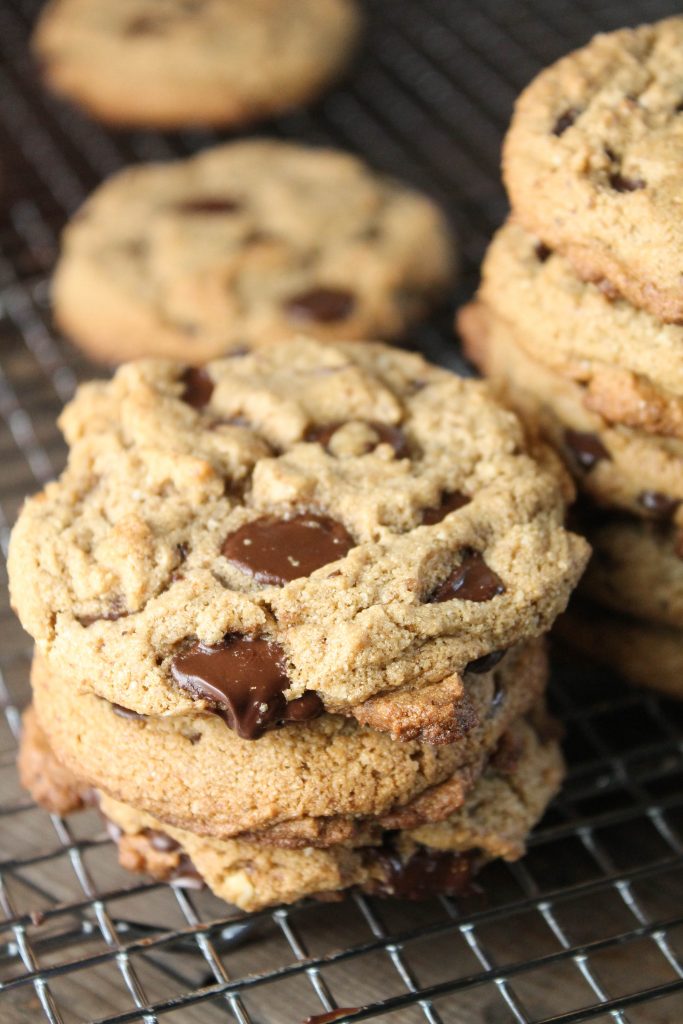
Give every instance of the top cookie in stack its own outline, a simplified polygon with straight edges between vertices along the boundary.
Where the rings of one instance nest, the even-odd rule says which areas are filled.
[[[587,545],[563,527],[565,507],[556,461],[541,448],[530,451],[517,419],[494,403],[484,385],[455,377],[414,355],[367,343],[328,344],[296,339],[210,363],[200,370],[162,361],[128,364],[110,382],[85,385],[61,418],[71,452],[65,473],[25,506],[13,534],[9,561],[13,601],[40,654],[33,673],[36,727],[26,730],[22,777],[43,801],[53,805],[59,776],[62,808],[96,787],[105,813],[119,827],[123,861],[167,874],[181,870],[186,854],[217,892],[247,908],[353,884],[398,893],[423,868],[442,889],[457,889],[465,871],[491,856],[519,856],[527,832],[560,782],[562,759],[540,703],[547,675],[539,639],[562,610],[586,560]],[[49,747],[74,776],[71,798],[48,755]]]
[[[612,660],[633,678],[682,694],[683,616],[676,595],[681,575],[678,533],[683,517],[683,235],[680,208],[680,172],[683,165],[683,18],[678,18],[600,36],[540,74],[519,98],[504,149],[504,171],[513,209],[513,222],[504,226],[489,249],[477,302],[461,313],[460,326],[469,356],[501,385],[510,400],[563,454],[594,507],[611,511],[596,528],[593,514],[585,524],[597,551],[582,590],[611,613],[588,619],[592,627],[575,629],[577,641]],[[660,579],[672,581],[666,597],[659,586],[656,601],[650,586],[654,551]],[[626,612],[640,621],[620,627],[612,611]],[[658,662],[657,648],[670,652]]]

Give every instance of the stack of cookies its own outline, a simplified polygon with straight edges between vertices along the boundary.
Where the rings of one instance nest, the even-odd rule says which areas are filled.
[[[469,356],[497,385],[530,426],[551,441],[573,471],[583,496],[579,520],[595,551],[582,585],[583,605],[576,604],[561,628],[585,651],[618,668],[628,679],[683,697],[683,386],[683,233],[681,229],[681,169],[683,165],[683,18],[596,37],[589,45],[544,71],[519,98],[505,146],[504,170],[514,218],[501,229],[488,251],[477,301],[461,312],[459,325]]]
[[[547,672],[542,638],[567,602],[587,559],[587,544],[564,528],[565,500],[556,458],[541,446],[531,449],[516,417],[495,404],[484,384],[460,379],[412,354],[369,343],[322,344],[302,338],[235,354],[194,370],[168,360],[126,364],[111,380],[83,386],[60,420],[71,451],[63,476],[25,504],[12,537],[9,562],[13,603],[36,644],[33,710],[27,714],[21,757],[22,778],[42,804],[60,812],[94,801],[111,824],[125,866],[193,885],[203,880],[221,897],[247,910],[349,888],[413,897],[465,890],[472,873],[493,856],[514,859],[562,779],[562,763],[555,731],[542,705]]]

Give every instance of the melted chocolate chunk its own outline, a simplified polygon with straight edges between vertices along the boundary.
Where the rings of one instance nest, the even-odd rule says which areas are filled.
[[[671,519],[680,504],[680,499],[676,499],[660,492],[649,490],[644,490],[638,496],[638,501],[641,506],[656,519],[662,521],[667,521]]]
[[[318,1014],[308,1016],[301,1024],[333,1024],[346,1016],[360,1011],[364,1007],[341,1007],[334,1010]]]
[[[170,670],[176,683],[195,698],[208,701],[229,726],[243,739],[257,739],[268,729],[288,721],[302,721],[317,717],[323,712],[323,704],[317,694],[308,691],[300,698],[288,702],[283,694],[291,686],[280,646],[264,639],[230,634],[220,645],[210,646],[196,642],[173,658]]]
[[[465,671],[477,674],[482,674],[490,671],[499,664],[507,652],[506,648],[501,650],[491,652],[469,663],[466,667]]]
[[[616,192],[629,192],[639,190],[646,187],[646,182],[640,178],[628,178],[618,171],[611,174],[609,178],[610,185]]]
[[[534,250],[537,258],[541,263],[545,263],[552,253],[552,250],[544,243],[539,241],[535,246]]]
[[[229,561],[261,583],[281,586],[296,578],[308,576],[319,567],[344,557],[356,543],[342,524],[328,517],[314,514],[301,514],[287,520],[269,516],[247,523],[226,539],[221,549],[222,553]]]
[[[198,410],[206,406],[209,402],[214,389],[214,384],[208,372],[203,368],[190,367],[186,370],[181,379],[184,385],[184,389],[181,396],[182,400],[192,407]]]
[[[241,204],[236,200],[230,197],[210,196],[182,201],[176,204],[174,209],[180,213],[192,215],[196,214],[203,215],[210,215],[232,213],[236,212],[241,208]]]
[[[431,508],[425,509],[422,516],[422,524],[427,525],[432,525],[440,523],[447,515],[469,503],[472,499],[458,491],[452,492],[444,492],[441,497],[440,504]]]
[[[387,874],[386,882],[381,887],[387,894],[410,900],[421,900],[441,894],[460,896],[470,891],[473,872],[473,861],[471,855],[421,847],[417,849],[407,861],[403,861],[396,851],[390,845],[377,854],[377,858]]]
[[[348,290],[325,287],[319,287],[301,293],[290,298],[286,303],[285,308],[291,319],[304,323],[316,322],[321,323],[333,323],[346,319],[352,311],[355,303],[353,294]]]
[[[558,117],[552,130],[552,133],[556,136],[560,136],[570,127],[575,123],[581,112],[581,110],[577,108],[570,108]]]
[[[130,614],[125,607],[122,599],[117,596],[113,601],[110,609],[99,615],[85,616],[77,616],[77,620],[81,625],[86,627],[98,621],[116,621],[121,618],[127,617]]]
[[[180,848],[180,844],[164,832],[150,828],[146,828],[143,833],[148,840],[153,849],[159,852],[174,852]]]
[[[564,436],[565,443],[580,467],[587,471],[591,470],[599,461],[612,458],[609,453],[597,435],[589,433],[566,429]]]
[[[461,563],[436,590],[430,598],[430,603],[439,603],[455,599],[479,602],[489,601],[494,597],[505,592],[505,587],[501,579],[485,562],[481,553],[470,549],[465,549]]]
[[[164,28],[164,19],[151,15],[140,15],[130,20],[124,27],[124,32],[125,36],[154,35]]]
[[[171,883],[183,888],[187,888],[200,889],[204,887],[204,880],[187,854],[183,853],[180,857],[177,865],[170,874],[168,879]]]
[[[366,421],[378,437],[377,442],[368,445],[366,453],[373,451],[380,444],[385,443],[390,445],[398,458],[409,457],[408,443],[404,433],[400,427],[379,423],[375,421]],[[343,422],[334,422],[327,424],[308,427],[304,439],[309,442],[317,442],[327,450],[330,442],[335,433],[346,424]]]
[[[131,720],[145,720],[148,716],[137,712],[124,706],[115,703],[111,703],[111,708],[114,714],[124,719]]]

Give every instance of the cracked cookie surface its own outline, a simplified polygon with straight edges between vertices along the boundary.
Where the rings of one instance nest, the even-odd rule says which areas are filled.
[[[235,125],[259,120],[312,98],[343,68],[357,41],[360,25],[359,9],[352,0],[197,0],[118,0],[103,3],[91,0],[52,0],[41,15],[32,41],[46,83],[58,93],[78,104],[97,118],[117,125],[176,128],[198,125]]]
[[[683,321],[683,234],[680,211],[680,170],[683,159],[683,17],[673,17],[657,23],[596,36],[590,43],[541,72],[518,98],[504,149],[504,178],[517,219],[546,243],[566,255],[581,276],[592,281],[605,279],[628,300],[664,321]]]
[[[249,140],[225,144],[179,162],[128,167],[99,187],[67,226],[52,288],[55,318],[64,331],[94,358],[112,363],[143,356],[162,356],[199,364],[250,342],[276,342],[298,332],[324,339],[395,338],[425,313],[453,282],[456,252],[445,218],[430,199],[375,172],[351,154],[270,140]]]
[[[120,368],[113,380],[83,386],[60,420],[71,449],[66,472],[25,505],[13,533],[9,557],[13,605],[50,665],[80,687],[142,714],[171,715],[216,708],[238,725],[255,712],[254,730],[281,720],[294,701],[314,694],[322,710],[343,713],[380,729],[416,737],[437,713],[444,713],[445,733],[430,742],[453,742],[446,727],[454,705],[438,709],[441,689],[461,692],[463,676],[479,659],[546,632],[567,601],[587,559],[587,544],[564,528],[565,502],[555,473],[533,459],[517,418],[494,402],[486,385],[456,377],[415,355],[372,344],[325,345],[297,339],[188,372],[177,363],[145,361]],[[356,544],[342,557],[281,585],[264,584],[222,552],[229,536],[267,516],[282,520],[311,512],[339,523]],[[274,699],[244,708],[244,659],[253,658]],[[229,663],[228,682],[240,691],[215,698],[222,670]]]

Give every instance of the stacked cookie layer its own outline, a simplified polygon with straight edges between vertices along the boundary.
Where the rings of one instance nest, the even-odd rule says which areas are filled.
[[[531,426],[552,442],[575,475],[585,499],[578,516],[595,552],[582,586],[583,597],[592,607],[576,607],[562,626],[583,649],[612,664],[633,680],[683,696],[683,607],[680,596],[683,573],[679,532],[683,519],[683,291],[681,282],[680,171],[683,148],[683,18],[673,18],[658,24],[596,37],[589,45],[543,72],[519,98],[505,147],[504,167],[514,218],[501,229],[488,251],[477,301],[462,312],[459,324],[468,354],[498,385]]]
[[[204,878],[218,894],[246,909],[352,886],[406,895],[461,890],[474,869],[493,856],[515,857],[561,779],[561,756],[542,703],[547,672],[541,638],[562,610],[587,558],[586,544],[563,527],[565,504],[557,464],[543,447],[530,452],[518,421],[492,401],[484,385],[453,377],[416,356],[369,344],[325,345],[302,338],[190,369],[165,361],[123,366],[111,382],[84,386],[60,421],[72,449],[65,473],[25,506],[11,540],[12,601],[35,641],[34,707],[23,738],[22,777],[40,801],[63,812],[94,797],[116,830],[123,863],[171,878]]]

